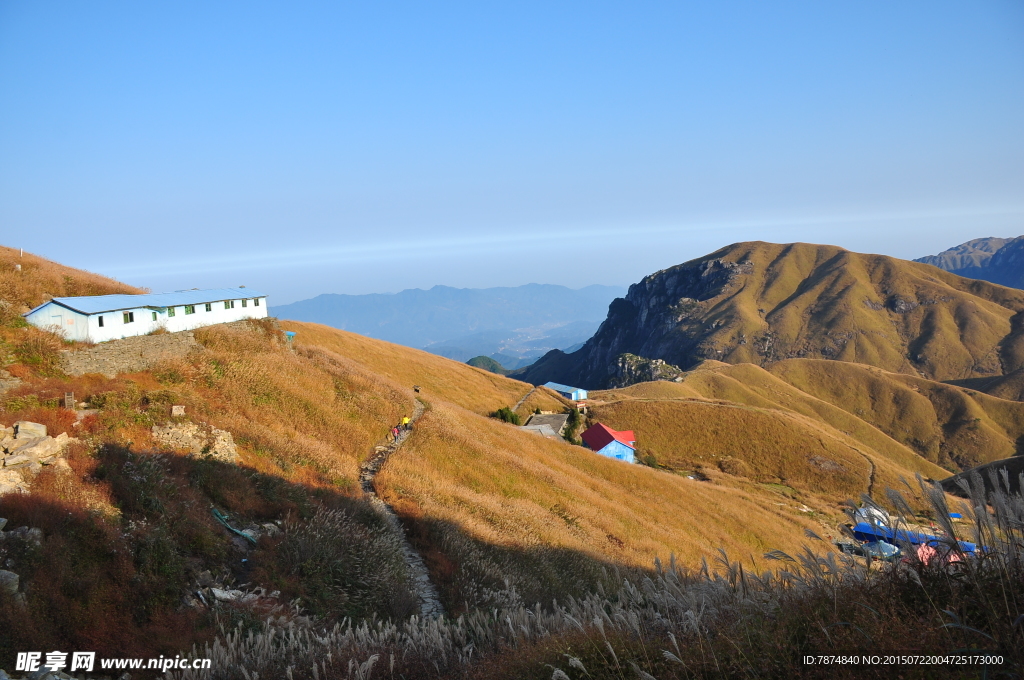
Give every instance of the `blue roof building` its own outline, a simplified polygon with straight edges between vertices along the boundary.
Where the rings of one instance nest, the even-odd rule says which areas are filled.
[[[38,327],[56,331],[69,340],[99,342],[131,336],[144,335],[159,329],[174,332],[249,318],[263,318],[267,316],[266,295],[252,289],[236,288],[179,291],[167,293],[134,295],[122,294],[54,298],[23,315],[28,322]]]
[[[581,401],[587,399],[587,391],[581,388],[574,387],[552,382],[548,382],[542,386],[554,391],[567,399],[574,401]]]

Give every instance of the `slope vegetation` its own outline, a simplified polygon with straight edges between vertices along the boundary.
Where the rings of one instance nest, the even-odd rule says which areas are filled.
[[[956,276],[931,266],[883,256],[853,253],[832,245],[737,243],[709,255],[650,275],[631,287],[626,297],[615,301],[598,333],[574,354],[552,352],[514,376],[537,384],[552,380],[593,388],[621,384],[622,356],[626,354],[688,368],[705,359],[764,365],[787,358],[820,358],[871,365],[890,371],[940,380],[1005,375],[1024,366],[1024,292]]]

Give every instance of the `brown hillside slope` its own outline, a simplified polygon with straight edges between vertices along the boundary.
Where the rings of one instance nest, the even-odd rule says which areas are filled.
[[[386,499],[419,527],[421,544],[442,587],[452,601],[459,597],[471,606],[491,607],[504,603],[506,579],[527,602],[553,597],[563,598],[569,586],[564,579],[599,579],[602,564],[647,568],[656,557],[674,553],[685,563],[693,565],[719,547],[758,562],[768,546],[799,546],[804,528],[822,531],[821,525],[764,489],[694,481],[681,476],[605,458],[584,449],[533,435],[440,401],[426,413],[400,455],[389,461],[377,481]]]
[[[359,362],[362,366],[408,389],[418,384],[423,389],[422,396],[427,401],[442,399],[481,414],[487,414],[505,406],[512,407],[532,389],[531,385],[422,351],[311,323],[290,321],[282,321],[282,328],[297,332],[296,345],[318,346]],[[531,398],[531,404],[546,410],[562,411],[564,404],[546,390],[538,390]]]
[[[6,312],[0,307],[0,314],[21,314],[53,297],[85,295],[99,295],[119,293],[141,293],[145,291],[103,276],[65,266],[28,253],[21,255],[17,249],[0,246],[0,299],[6,302],[10,311]],[[17,264],[21,266],[21,271],[16,269]]]
[[[779,483],[837,500],[870,491],[877,497],[883,497],[885,488],[904,488],[900,478],[910,479],[917,473],[937,480],[949,474],[866,422],[826,402],[786,384],[760,367],[744,364],[733,366],[721,364],[686,374],[683,382],[641,383],[628,388],[593,392],[592,418],[617,429],[633,429],[638,436],[638,454],[668,468],[685,470],[718,469],[762,483]]]
[[[959,277],[931,266],[878,255],[858,254],[831,245],[738,243],[698,259],[655,273],[632,285],[627,296],[612,303],[607,320],[584,347],[570,355],[555,351],[513,376],[536,383],[552,380],[596,388],[616,383],[619,356],[628,353],[687,368],[704,359],[763,365],[786,358],[822,358],[872,365],[891,371],[943,380],[1007,374],[1024,366],[1024,291]]]
[[[1024,435],[1024,403],[1000,399],[972,390],[856,364],[813,360],[789,360],[770,365],[767,370],[788,383],[862,419],[931,461],[964,469],[1012,455],[1020,450]]]

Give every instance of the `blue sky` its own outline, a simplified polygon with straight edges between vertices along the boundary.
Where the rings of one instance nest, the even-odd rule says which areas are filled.
[[[741,240],[824,242],[911,259],[976,237],[1024,235],[1024,2],[974,2],[434,3],[49,2],[0,0],[0,242],[157,290],[247,284],[283,303],[325,292],[366,293],[442,284],[475,288],[536,282],[571,285],[632,283],[646,274]]]

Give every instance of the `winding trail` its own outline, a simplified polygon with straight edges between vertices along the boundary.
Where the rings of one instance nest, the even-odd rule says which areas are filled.
[[[375,477],[389,457],[398,450],[411,433],[411,430],[402,430],[397,439],[386,446],[377,446],[372,456],[362,464],[359,478],[362,489],[368,495],[372,506],[402,540],[402,551],[412,582],[412,589],[420,601],[420,616],[425,619],[434,619],[443,615],[444,611],[437,589],[430,580],[429,573],[422,558],[409,541],[398,517],[392,508],[377,495],[375,484]],[[409,418],[414,425],[424,411],[424,404],[417,397],[413,415]]]
[[[512,409],[513,412],[517,411],[533,393],[537,390],[537,386],[535,386],[525,394],[516,404]]]

